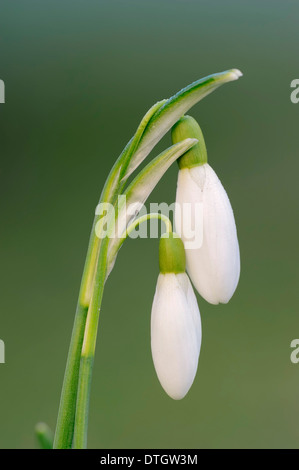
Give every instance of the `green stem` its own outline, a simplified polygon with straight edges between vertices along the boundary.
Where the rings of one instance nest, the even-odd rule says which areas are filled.
[[[133,222],[128,227],[125,233],[121,238],[123,239],[122,243],[130,234],[137,226],[146,221],[152,219],[157,219],[163,221],[165,225],[167,234],[172,232],[172,225],[169,218],[163,214],[157,213],[148,213],[150,214],[145,214],[145,215],[138,218]]]
[[[77,394],[81,353],[84,335],[87,314],[94,286],[95,273],[101,245],[101,239],[97,237],[95,228],[100,217],[96,215],[94,219],[81,283],[79,296],[68,355],[61,395],[56,428],[53,447],[55,449],[64,448],[71,448],[73,440],[75,417]],[[130,142],[121,156],[114,165],[106,181],[100,200],[100,202],[112,200],[116,198],[116,186],[118,185],[119,177],[123,159],[130,147]]]
[[[94,290],[94,294],[91,301],[87,317],[81,355],[76,410],[73,448],[78,449],[86,448],[87,444],[87,438],[88,418],[90,394],[92,374],[97,334],[100,310],[103,295],[106,273],[107,252],[109,240],[107,236],[102,242],[101,247],[95,280]]]
[[[79,296],[69,350],[62,389],[55,433],[53,449],[62,449],[71,448],[73,439],[77,390],[81,352],[84,334],[86,318],[91,294],[94,275],[100,244],[100,240],[96,237],[94,227],[99,217],[95,217],[90,238],[88,250],[82,278]]]
[[[87,312],[87,307],[82,307],[78,302],[69,350],[62,389],[54,441],[53,448],[56,449],[62,449],[71,448],[72,446],[74,427],[74,422],[77,393],[77,385],[79,374],[80,359]]]
[[[172,225],[169,219],[166,215],[158,213],[149,213],[142,216],[133,221],[127,228],[125,232],[121,236],[118,240],[118,243],[114,245],[112,249],[109,253],[108,261],[107,265],[109,266],[114,263],[115,257],[116,259],[117,254],[125,240],[136,227],[140,224],[148,220],[153,219],[158,219],[164,222],[166,228],[166,232],[168,233],[172,232]]]

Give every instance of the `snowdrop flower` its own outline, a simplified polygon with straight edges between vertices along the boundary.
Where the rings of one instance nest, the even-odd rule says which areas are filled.
[[[216,174],[207,161],[206,149],[201,130],[196,121],[191,116],[185,116],[173,127],[172,136],[174,142],[180,141],[183,137],[196,137],[200,142],[179,159],[179,171],[176,197],[177,207],[175,215],[175,221],[176,229],[185,244],[187,272],[200,295],[212,304],[227,303],[233,295],[238,283],[240,272],[240,255],[236,227],[233,213],[229,199],[226,192]],[[195,227],[195,220],[201,207],[201,244],[195,248],[188,248],[186,234],[184,230],[185,218],[183,212],[187,202],[189,205],[189,222],[191,227]]]
[[[151,315],[151,345],[153,361],[159,381],[166,392],[170,397],[176,400],[182,399],[187,393],[193,383],[196,373],[201,344],[201,320],[196,298],[190,281],[185,271],[185,254],[182,240],[173,234],[162,237],[160,241],[159,254],[160,273],[158,279]]]

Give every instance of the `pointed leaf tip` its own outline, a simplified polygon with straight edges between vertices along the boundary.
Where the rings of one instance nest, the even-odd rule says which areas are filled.
[[[130,161],[125,174],[125,179],[127,179],[145,158],[159,141],[181,116],[185,114],[189,109],[206,96],[225,83],[236,80],[243,75],[238,69],[231,69],[223,72],[213,74],[198,80],[188,85],[163,103],[152,116],[148,122],[146,128]]]

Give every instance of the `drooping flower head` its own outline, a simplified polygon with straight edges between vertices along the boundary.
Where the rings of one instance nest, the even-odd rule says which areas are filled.
[[[234,216],[228,196],[215,172],[207,162],[207,154],[204,139],[200,128],[196,121],[190,116],[184,116],[172,129],[172,142],[177,142],[188,137],[198,138],[198,143],[183,156],[179,159],[179,172],[177,186],[175,220],[176,229],[185,244],[187,272],[200,295],[212,304],[227,303],[232,296],[238,283],[240,272],[240,253]],[[197,239],[197,243],[190,243],[190,232]]]
[[[177,400],[185,396],[193,383],[197,368],[201,344],[201,320],[196,298],[190,281],[185,271],[185,254],[182,240],[171,234],[161,238],[159,250],[160,271],[151,313],[151,346],[154,365],[161,385],[170,397]]]

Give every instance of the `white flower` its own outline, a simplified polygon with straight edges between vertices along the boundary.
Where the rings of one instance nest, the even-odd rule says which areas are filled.
[[[160,383],[168,395],[175,400],[181,399],[186,395],[192,384],[196,373],[201,344],[201,320],[196,298],[190,281],[186,273],[160,273],[158,279],[151,315],[151,345],[153,361]]]
[[[205,164],[179,170],[176,199],[178,206],[175,217],[176,230],[184,242],[186,250],[186,263],[187,271],[195,287],[202,297],[212,304],[227,303],[232,296],[238,283],[240,272],[240,255],[235,222],[231,205],[226,192],[216,174],[209,164]],[[200,247],[188,249],[186,235],[185,237],[183,223],[186,219],[181,213],[186,203],[190,203],[189,222],[191,226],[195,226],[195,208],[197,203],[202,203],[202,243]]]

